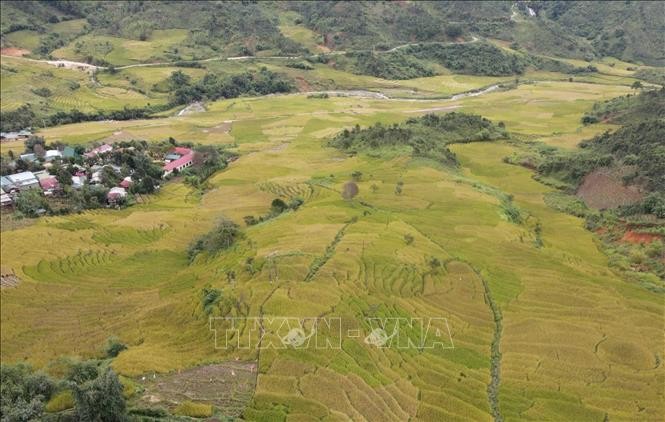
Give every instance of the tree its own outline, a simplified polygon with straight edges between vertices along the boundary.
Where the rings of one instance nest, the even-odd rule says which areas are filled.
[[[445,32],[448,37],[452,39],[453,39],[457,38],[461,36],[463,31],[462,30],[461,26],[460,26],[456,24],[451,24],[446,27]]]
[[[179,70],[176,71],[172,72],[168,79],[168,82],[172,89],[177,89],[189,85],[191,80],[190,76]]]
[[[126,406],[124,398],[122,394],[123,387],[114,371],[110,368],[106,368],[98,377],[81,385],[73,385],[73,393],[76,405],[76,410],[80,420],[107,422],[119,422],[125,420]]]
[[[271,206],[271,212],[276,215],[280,214],[286,210],[287,208],[288,210],[288,206],[281,198],[277,198],[272,201]]]
[[[33,373],[31,368],[25,364],[11,365],[4,364],[0,366],[0,387],[2,394],[0,397],[0,414],[2,417],[2,421],[26,421],[41,420],[41,416],[44,408],[44,402],[49,399],[55,390],[55,386],[52,380],[46,375],[42,373]]]
[[[44,150],[45,148],[45,141],[43,137],[35,136],[33,135],[28,138],[24,143],[26,153],[30,153],[37,152],[34,150],[35,146],[40,145]]]
[[[639,81],[635,81],[631,86],[631,88],[635,90],[644,88],[643,87],[643,84]]]
[[[103,185],[110,188],[115,186],[119,183],[119,178],[112,167],[108,166],[104,166],[101,172],[101,181]]]
[[[42,210],[48,210],[49,206],[47,200],[42,195],[39,189],[29,189],[21,192],[18,197],[16,204],[18,210],[25,215],[29,217],[36,217],[40,214]]]

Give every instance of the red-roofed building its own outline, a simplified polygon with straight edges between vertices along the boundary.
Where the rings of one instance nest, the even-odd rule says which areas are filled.
[[[123,199],[126,198],[127,194],[126,190],[123,188],[119,187],[115,187],[110,189],[110,190],[107,194],[107,199],[110,204],[114,204]]]
[[[130,176],[128,176],[124,178],[119,184],[120,187],[127,189],[133,184],[133,182]]]
[[[192,151],[190,148],[182,147],[174,147],[172,151],[170,152],[175,153],[181,155],[186,155],[192,153]]]
[[[179,172],[192,165],[194,153],[191,149],[182,147],[176,147],[170,152],[169,156],[177,155],[181,156],[168,162],[163,166],[164,176],[167,176],[175,171]]]
[[[95,148],[84,154],[85,158],[92,158],[98,155],[99,154],[101,154],[109,152],[113,150],[113,146],[108,144],[104,144],[100,146]]]
[[[59,188],[59,184],[56,177],[55,176],[52,176],[41,179],[39,182],[40,185],[45,194],[49,195],[51,194]]]

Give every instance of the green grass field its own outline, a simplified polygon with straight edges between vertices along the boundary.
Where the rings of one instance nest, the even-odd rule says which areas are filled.
[[[122,122],[92,122],[40,130],[47,141],[87,143],[117,134],[156,142],[171,137],[202,144],[233,145],[241,158],[210,179],[211,189],[202,195],[174,180],[145,203],[122,210],[105,210],[48,218],[2,233],[2,273],[14,271],[22,280],[18,288],[2,289],[1,339],[3,362],[26,361],[41,366],[62,355],[91,357],[99,355],[106,339],[114,334],[129,346],[112,362],[116,371],[130,378],[155,371],[164,373],[215,362],[258,361],[257,388],[243,418],[250,420],[492,420],[495,407],[506,420],[660,420],[665,412],[661,389],[665,376],[662,364],[663,297],[621,279],[611,271],[582,220],[552,210],[542,200],[551,189],[533,180],[531,171],[501,162],[521,146],[517,141],[452,145],[461,163],[460,169],[446,168],[429,161],[402,156],[348,156],[325,146],[326,139],[346,127],[396,123],[427,112],[452,110],[482,114],[522,137],[566,149],[610,126],[581,127],[580,118],[595,102],[631,92],[625,84],[572,82],[543,78],[510,90],[456,100],[411,101],[352,98],[308,99],[305,94],[233,99],[209,103],[207,111],[186,116]],[[446,317],[455,348],[424,350],[371,347],[360,338],[344,338],[339,350],[216,349],[200,297],[204,286],[215,287],[234,303],[232,316],[341,316],[349,327],[367,328],[364,317]],[[448,95],[497,83],[502,79],[451,75],[396,82],[356,76],[317,66],[309,80],[331,80],[343,86],[389,88]],[[223,216],[241,224],[244,236],[231,250],[187,262],[187,246]],[[127,89],[128,76],[144,87],[168,77],[170,68],[136,68],[99,78],[109,90]],[[267,213],[274,198],[290,200],[298,195],[305,200],[301,209],[246,228],[242,217]],[[358,196],[348,202],[341,197],[342,187],[356,171],[362,172]],[[500,205],[507,194],[525,219],[520,225],[507,220]],[[5,97],[5,74],[3,69],[3,100],[24,95],[15,81]],[[536,247],[534,226],[542,225],[542,247]],[[498,385],[498,396],[488,398],[488,385]],[[110,98],[126,101],[118,91],[109,91]],[[247,271],[247,258],[253,258],[255,271]],[[268,341],[277,339],[267,321]],[[2,144],[3,153],[20,145]],[[235,283],[226,277],[230,269],[236,273]],[[493,343],[502,354],[493,358]],[[432,257],[444,264],[432,267]],[[498,377],[491,377],[499,362]],[[188,69],[194,78],[200,70]]]

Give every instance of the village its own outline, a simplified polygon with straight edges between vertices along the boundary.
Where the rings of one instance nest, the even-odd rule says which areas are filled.
[[[202,170],[207,175],[226,166],[229,155],[216,148],[177,143],[173,138],[157,144],[134,140],[110,143],[106,142],[88,148],[56,142],[47,146],[43,138],[35,136],[28,130],[19,132],[2,134],[3,140],[25,140],[25,152],[17,156],[12,152],[2,161],[1,192],[0,201],[3,211],[9,212],[16,211],[24,216],[35,217],[46,214],[65,214],[69,212],[104,207],[122,207],[141,201],[142,195],[151,194],[159,190],[162,183],[179,174],[198,177]]]

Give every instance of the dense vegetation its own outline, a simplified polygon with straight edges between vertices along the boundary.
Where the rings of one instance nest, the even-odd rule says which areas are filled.
[[[485,76],[497,76],[520,75],[530,68],[565,73],[572,75],[598,71],[594,66],[574,66],[559,60],[523,53],[509,53],[489,43],[477,42],[473,43],[445,44],[447,43],[414,44],[392,51],[364,51],[345,54],[342,58],[337,55],[334,59],[334,67],[342,69],[358,74],[370,75],[387,79],[409,79],[436,75],[435,65],[443,66],[456,73]],[[332,62],[331,56],[313,56],[310,60]]]
[[[197,239],[189,246],[188,255],[190,262],[194,260],[201,252],[207,252],[210,256],[229,248],[242,236],[239,226],[232,221],[227,219],[221,219],[214,228],[207,233]]]
[[[49,31],[53,23],[66,20],[85,18],[86,24],[82,32],[95,35],[112,36],[142,41],[150,39],[155,30],[188,28],[186,38],[164,53],[164,58],[175,60],[191,58],[200,54],[210,55],[216,52],[222,52],[232,55],[250,55],[263,50],[271,50],[282,53],[291,54],[302,51],[302,47],[282,35],[277,26],[278,20],[272,11],[274,7],[254,2],[224,2],[222,6],[214,2],[133,2],[10,1],[3,2],[2,35],[25,28],[42,33]],[[51,37],[43,37],[39,54],[47,54],[71,40],[54,31]],[[78,46],[84,55],[90,55],[91,61],[109,53],[94,43],[82,42]],[[105,47],[114,49],[113,45]]]
[[[3,131],[17,131],[26,128],[46,127],[74,123],[90,121],[117,120],[128,120],[150,118],[152,114],[166,110],[172,107],[172,105],[147,106],[142,108],[132,108],[126,107],[120,110],[102,111],[87,113],[82,112],[77,109],[73,109],[68,112],[62,111],[46,116],[37,115],[30,104],[25,104],[15,110],[0,113],[0,126]]]
[[[611,99],[601,103],[594,104],[592,110],[583,117],[582,122],[587,124],[605,120],[610,122],[619,124],[634,123],[640,121],[659,119],[665,119],[665,87],[657,90],[644,91],[637,95],[628,95]]]
[[[498,126],[480,116],[454,112],[442,115],[429,114],[418,118],[412,118],[399,125],[386,126],[379,123],[364,129],[357,126],[350,130],[346,129],[328,142],[330,146],[352,153],[362,152],[375,153],[382,151],[392,151],[409,153],[417,157],[424,157],[446,164],[456,164],[455,155],[447,148],[447,144],[501,139],[509,137],[500,122]]]
[[[457,73],[478,75],[499,76],[520,74],[524,72],[526,65],[517,55],[505,53],[498,48],[490,44],[481,43],[455,44],[445,45],[435,44],[412,46],[407,49],[417,58],[433,60]]]
[[[2,395],[0,409],[3,421],[24,421],[43,420],[54,421],[61,420],[56,412],[65,412],[60,415],[67,420],[94,420],[111,422],[126,420],[126,409],[123,386],[114,371],[108,366],[108,362],[93,360],[80,362],[65,360],[61,362],[63,375],[62,379],[55,379],[43,372],[36,371],[24,364],[0,366]]]
[[[384,54],[369,52],[347,53],[346,58],[350,59],[351,63],[348,70],[354,73],[374,76],[379,78],[398,80],[432,76],[437,73],[427,64],[401,51],[397,51],[389,54]]]
[[[169,79],[169,83],[175,89],[172,93],[172,105],[185,104],[206,99],[213,100],[238,97],[242,95],[262,95],[289,92],[295,89],[290,82],[279,75],[263,67],[258,72],[250,71],[224,78],[221,78],[214,74],[210,73],[194,84],[187,75],[179,71],[174,72]]]

